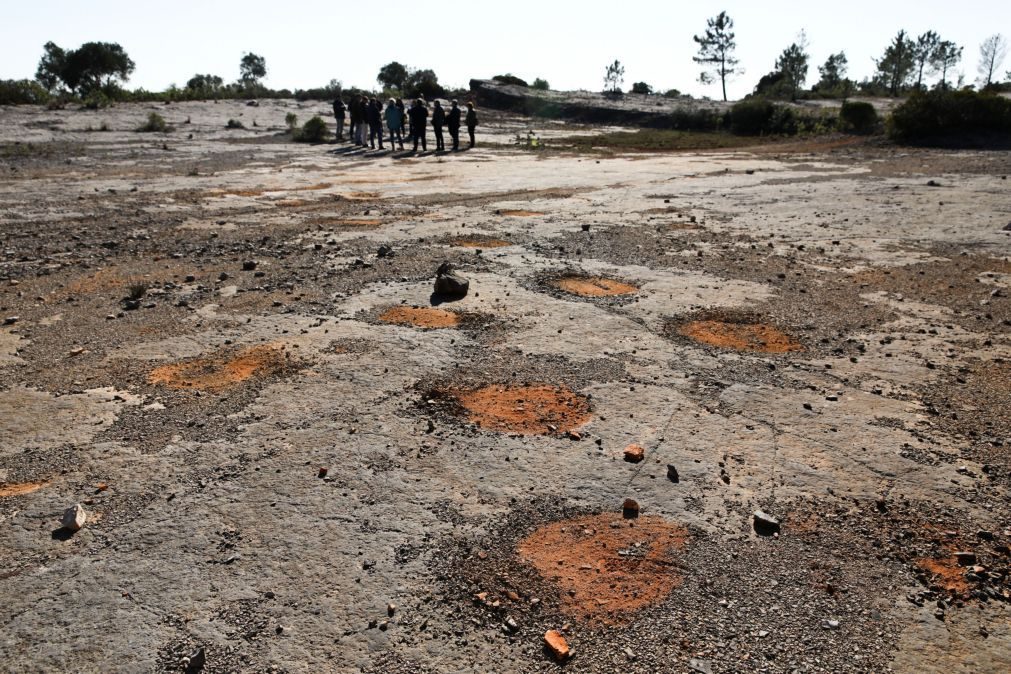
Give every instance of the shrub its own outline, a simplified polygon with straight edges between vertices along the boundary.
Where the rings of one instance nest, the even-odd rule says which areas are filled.
[[[316,143],[324,142],[328,139],[329,133],[327,124],[320,116],[316,115],[306,122],[295,136],[294,139],[299,142]]]
[[[232,130],[239,129],[245,129],[244,124],[240,121],[236,119],[229,119],[226,125],[226,129]]]
[[[843,103],[839,115],[839,119],[843,130],[861,134],[872,134],[877,127],[879,120],[877,113],[872,104],[862,101],[848,102]]]
[[[949,140],[958,140],[967,136],[990,135],[1011,136],[1011,100],[992,94],[964,90],[960,91],[935,91],[913,95],[893,111],[889,126],[890,135],[898,141],[923,142]]]
[[[90,92],[83,101],[83,105],[85,109],[92,110],[104,109],[112,105],[112,99],[101,90],[96,89]]]
[[[682,93],[675,88],[674,89],[670,89],[664,92],[662,95],[667,98],[676,98],[681,97]]]
[[[136,129],[137,132],[167,132],[171,130],[165,119],[157,113],[153,112],[149,114],[146,123]]]
[[[521,78],[508,73],[507,74],[494,76],[493,80],[502,84],[515,85],[525,87],[529,86],[527,82]]]
[[[536,78],[531,86],[534,90],[546,91],[550,89],[550,86],[547,80],[540,78]]]
[[[21,79],[23,80],[0,80],[0,105],[36,104],[38,105],[47,104],[51,99],[49,92],[34,80]]]
[[[678,130],[705,131],[715,131],[725,127],[724,115],[717,110],[710,108],[679,108],[672,113],[672,128]]]
[[[297,127],[297,115],[293,112],[288,112],[285,117],[285,122],[290,131],[294,132]]]
[[[793,109],[786,106],[778,105],[764,99],[756,98],[741,101],[734,105],[730,112],[730,129],[734,134],[745,135],[785,134],[789,136],[798,132],[798,123],[797,116]]]
[[[648,95],[652,93],[653,89],[648,83],[644,82],[635,82],[632,87],[631,93],[636,94],[641,94]]]

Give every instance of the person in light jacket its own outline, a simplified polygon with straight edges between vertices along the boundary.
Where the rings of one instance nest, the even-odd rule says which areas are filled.
[[[404,149],[402,132],[403,126],[403,119],[401,110],[398,108],[394,99],[389,99],[384,114],[389,133],[389,138],[392,149],[397,142],[401,151]]]

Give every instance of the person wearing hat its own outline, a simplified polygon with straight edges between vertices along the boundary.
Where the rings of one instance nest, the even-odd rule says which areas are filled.
[[[478,124],[478,117],[473,102],[469,101],[467,104],[468,111],[466,117],[466,123],[469,135],[470,145],[468,146],[472,149],[475,145],[475,130]]]
[[[445,123],[446,116],[439,100],[435,100],[432,116],[432,124],[436,140],[436,152],[445,151],[443,131],[443,127]]]
[[[461,125],[461,111],[458,105],[458,101],[454,99],[451,104],[451,108],[447,115],[447,125],[452,142],[452,146],[453,151],[459,151],[459,133]]]

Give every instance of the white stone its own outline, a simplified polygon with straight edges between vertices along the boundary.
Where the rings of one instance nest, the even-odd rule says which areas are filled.
[[[88,515],[81,504],[77,504],[66,509],[62,517],[61,524],[63,528],[72,531],[76,531],[82,528],[87,521]]]

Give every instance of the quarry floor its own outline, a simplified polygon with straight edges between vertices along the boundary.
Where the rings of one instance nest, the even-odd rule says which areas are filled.
[[[850,138],[765,145],[732,153],[588,154],[518,149],[513,139],[533,128],[542,139],[600,130],[483,113],[477,148],[458,153],[361,152],[345,144],[297,145],[284,137],[286,111],[305,119],[327,105],[266,101],[121,106],[95,111],[0,107],[0,672],[994,672],[1011,670],[1011,504],[1011,242],[1010,153],[910,149]],[[434,272],[445,261],[470,282],[468,296],[456,302],[433,296]],[[76,534],[59,527],[63,510],[80,502],[89,518]],[[562,663],[544,646],[545,631],[559,630],[572,652]],[[164,135],[134,132],[152,110],[175,127]],[[756,509],[778,520],[779,533],[754,530]],[[642,448],[642,461],[625,460],[630,445]],[[224,130],[228,119],[242,119],[246,130]]]

